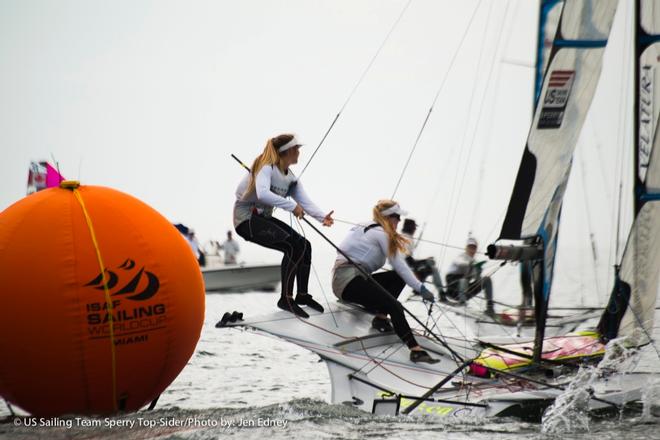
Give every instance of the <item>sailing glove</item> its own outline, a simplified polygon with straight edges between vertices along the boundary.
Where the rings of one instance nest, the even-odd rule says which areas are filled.
[[[431,291],[424,285],[422,285],[419,292],[423,299],[427,301],[434,302],[435,298]]]

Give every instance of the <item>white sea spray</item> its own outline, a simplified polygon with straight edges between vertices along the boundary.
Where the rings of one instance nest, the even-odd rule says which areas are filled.
[[[626,348],[627,342],[626,338],[619,338],[611,341],[607,344],[603,358],[596,366],[580,367],[574,378],[560,395],[556,398],[554,403],[544,413],[542,424],[542,432],[550,434],[556,434],[580,432],[588,432],[590,427],[590,420],[589,411],[590,405],[594,399],[594,386],[598,380],[607,377],[610,382],[619,380],[634,369],[638,361],[637,350]]]

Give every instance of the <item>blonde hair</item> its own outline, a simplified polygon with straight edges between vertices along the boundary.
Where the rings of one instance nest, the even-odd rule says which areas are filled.
[[[397,202],[390,200],[379,200],[373,209],[373,220],[383,228],[389,239],[388,250],[389,256],[395,255],[397,251],[401,252],[405,252],[406,246],[409,242],[405,237],[397,232],[392,226],[386,217],[381,212],[397,204]]]
[[[256,183],[256,176],[263,167],[273,165],[280,166],[281,158],[278,149],[293,139],[294,135],[292,134],[282,134],[268,140],[262,153],[254,159],[252,166],[248,186],[242,197],[246,197],[250,194],[255,191]]]

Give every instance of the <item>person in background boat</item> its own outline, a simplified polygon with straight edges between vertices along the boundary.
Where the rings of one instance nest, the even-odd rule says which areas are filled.
[[[415,259],[414,254],[417,243],[415,242],[414,235],[417,229],[417,224],[414,219],[408,218],[404,220],[401,230],[402,235],[408,240],[406,251],[407,255],[405,259],[407,263],[421,282],[424,282],[427,277],[431,274],[434,285],[438,291],[441,299],[445,296],[440,275],[433,257],[422,259]]]
[[[485,261],[478,262],[474,259],[478,248],[478,243],[475,238],[469,237],[466,244],[465,251],[456,257],[449,267],[446,277],[446,296],[452,299],[463,303],[475,296],[482,290],[485,292],[487,304],[485,313],[489,315],[494,315],[492,282],[489,276],[481,277],[481,270]]]
[[[396,230],[402,214],[406,214],[394,200],[380,200],[373,209],[373,223],[368,225],[358,225],[352,228],[348,235],[338,247],[350,260],[338,253],[333,269],[332,287],[335,295],[340,299],[362,305],[369,311],[376,312],[371,326],[382,333],[393,329],[410,350],[410,359],[414,362],[422,362],[433,363],[438,362],[419,346],[405,317],[403,308],[397,298],[406,284],[422,295],[424,299],[433,302],[434,295],[426,288],[407,265],[404,258],[408,240]],[[390,294],[388,295],[370,280],[365,278],[355,264],[370,273],[380,269],[388,259],[394,270],[373,274],[372,278]],[[388,314],[391,318],[391,325],[387,318]]]
[[[237,264],[237,259],[238,253],[240,252],[240,248],[237,241],[233,239],[232,232],[227,230],[227,238],[219,248],[224,251],[224,264]]]
[[[193,229],[189,229],[188,236],[187,234],[187,239],[200,266],[203,267],[205,266],[206,262],[205,254],[201,250],[199,243],[195,235],[195,231]]]
[[[268,140],[263,151],[253,162],[250,173],[243,178],[236,189],[236,200],[234,206],[234,224],[236,232],[246,240],[283,253],[281,268],[281,277],[282,291],[277,306],[304,318],[310,317],[300,306],[307,306],[320,312],[324,311],[322,305],[315,301],[308,291],[308,283],[312,258],[310,242],[285,223],[272,216],[273,208],[280,208],[290,212],[299,220],[307,213],[325,226],[331,226],[334,222],[332,215],[333,211],[326,213],[314,204],[292,172],[289,167],[298,162],[299,150],[302,145],[294,134],[282,134]],[[297,293],[295,301],[293,297],[294,278],[296,283]],[[293,200],[287,199],[290,195]]]
[[[194,231],[186,226],[180,223],[172,224],[182,235],[190,247],[192,251],[195,258],[199,264],[203,266],[200,261],[200,255],[204,255],[200,248],[198,243],[194,235]],[[205,257],[202,258],[205,264]]]

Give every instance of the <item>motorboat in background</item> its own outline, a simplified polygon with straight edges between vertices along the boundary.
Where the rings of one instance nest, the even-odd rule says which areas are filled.
[[[220,257],[220,244],[212,240],[206,247],[200,246],[194,236],[194,231],[186,225],[178,223],[173,226],[179,230],[191,247],[199,263],[207,292],[233,292],[266,291],[271,292],[276,290],[280,282],[280,264],[266,264],[260,263],[248,264],[244,262],[230,263]]]
[[[206,255],[207,266],[201,269],[204,278],[205,286],[207,293],[230,292],[265,291],[271,292],[276,290],[280,282],[280,264],[249,264],[242,262],[235,264],[226,264],[222,263],[219,256],[211,255]]]

